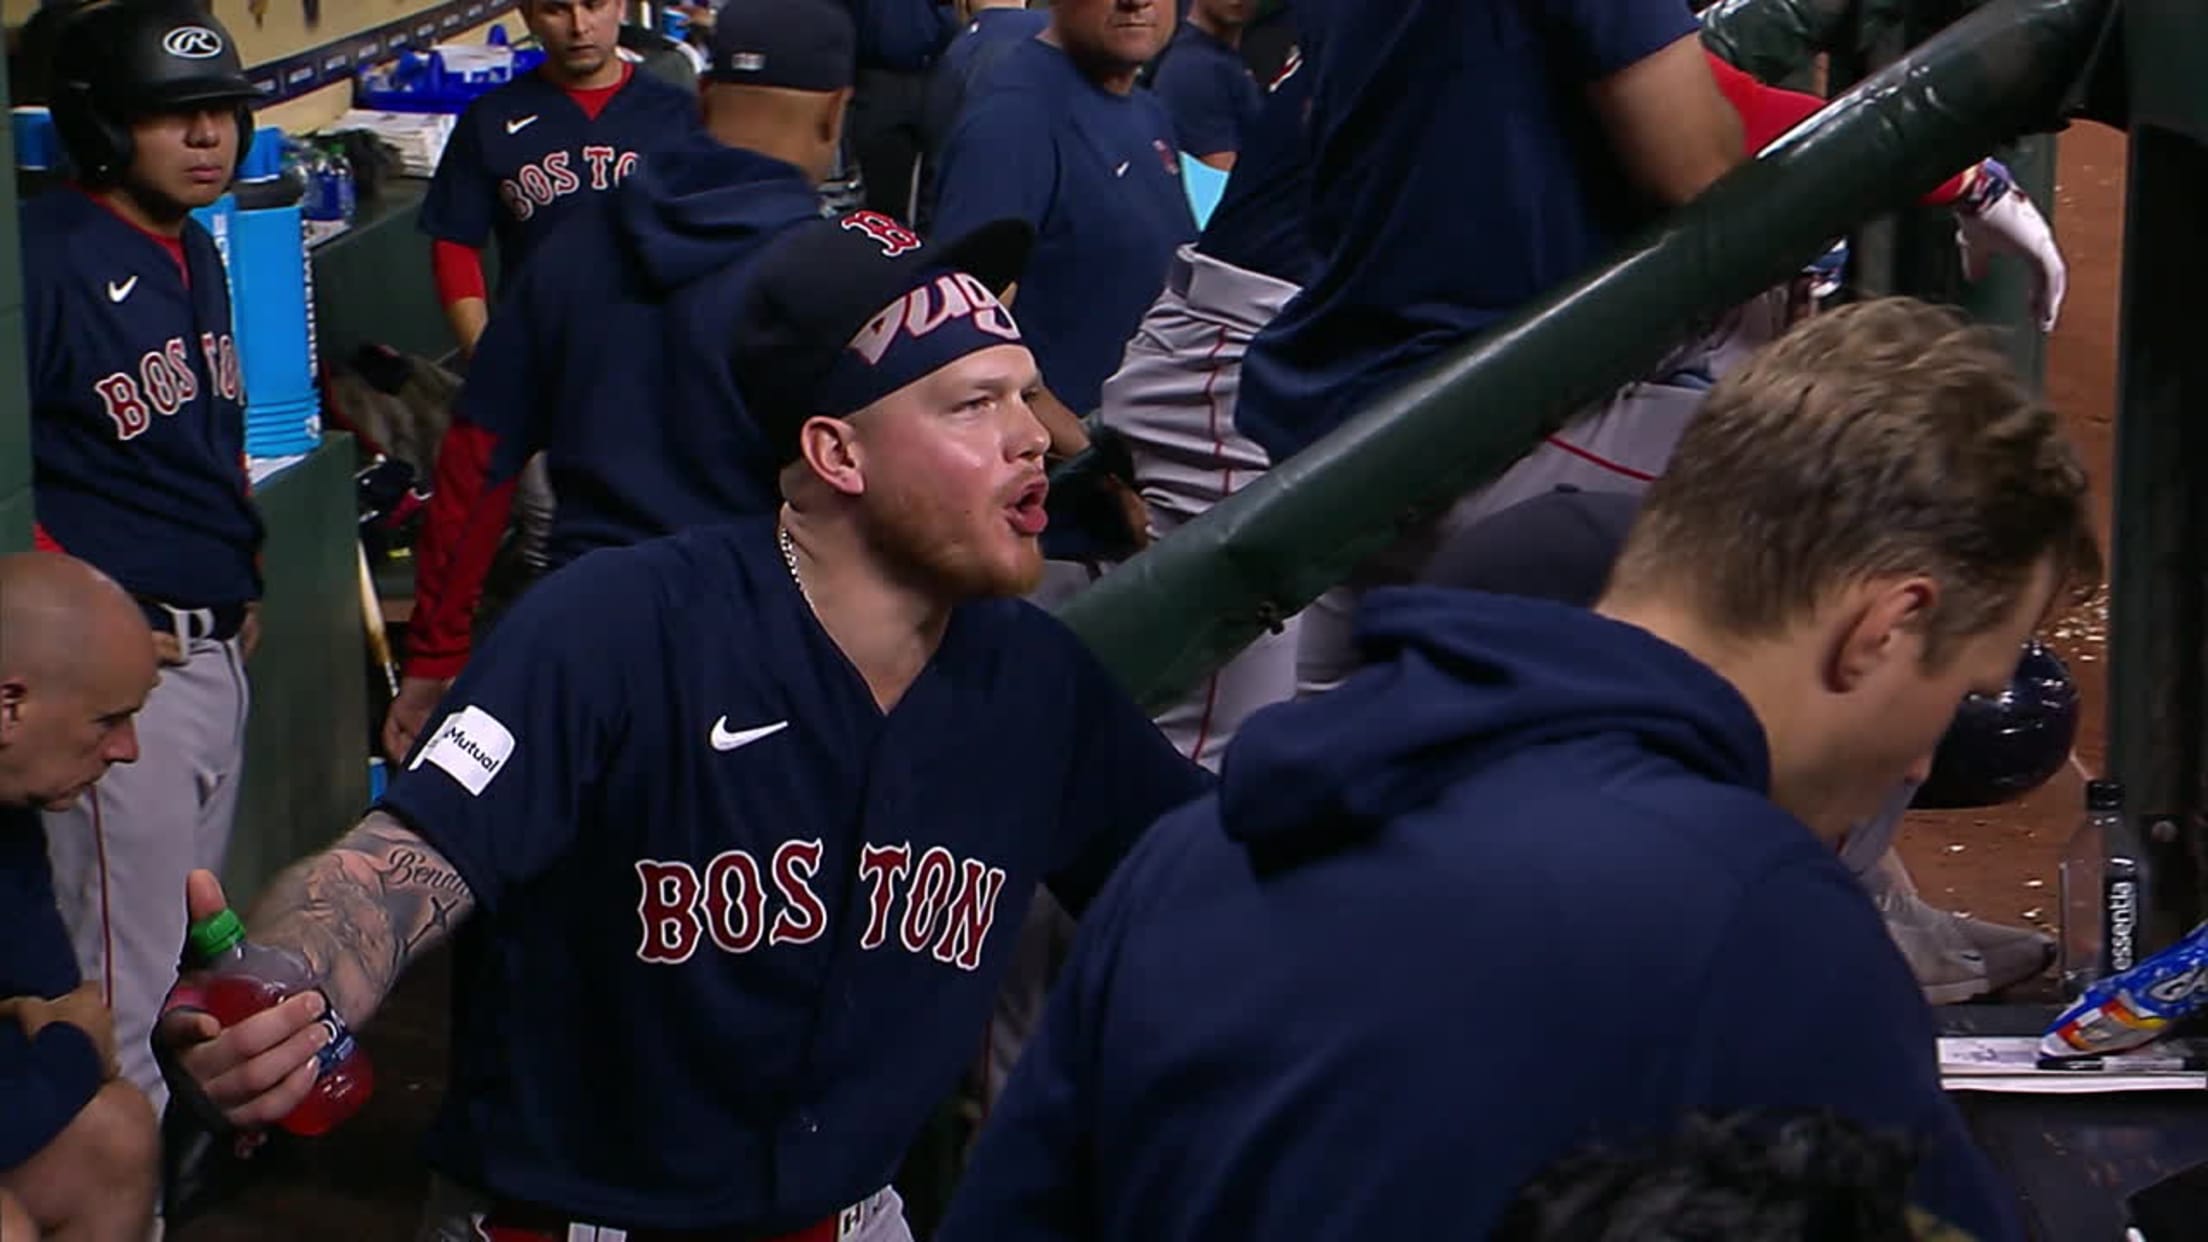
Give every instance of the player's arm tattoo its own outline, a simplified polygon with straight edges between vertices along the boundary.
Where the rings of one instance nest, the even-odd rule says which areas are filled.
[[[413,831],[384,812],[373,812],[330,848],[287,869],[270,887],[247,922],[254,941],[290,948],[304,956],[347,1024],[358,1026],[374,1012],[402,972],[416,957],[442,941],[475,908],[474,896],[451,863]]]

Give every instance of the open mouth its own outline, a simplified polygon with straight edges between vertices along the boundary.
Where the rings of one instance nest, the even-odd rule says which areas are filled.
[[[1047,479],[1037,478],[1021,488],[1014,498],[1006,507],[1007,517],[1016,532],[1025,537],[1038,537],[1048,525],[1048,514],[1045,506],[1048,490]]]

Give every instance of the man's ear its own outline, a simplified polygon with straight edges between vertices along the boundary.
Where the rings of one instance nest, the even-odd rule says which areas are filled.
[[[21,678],[0,679],[0,747],[12,744],[19,739],[23,725],[24,710],[28,695],[27,687]]]
[[[1850,593],[1833,629],[1828,665],[1829,690],[1842,694],[1859,688],[1895,660],[1920,661],[1923,651],[1922,636],[1939,597],[1938,583],[1922,575],[1876,580]]]
[[[865,490],[863,447],[851,423],[842,419],[816,415],[802,426],[799,433],[799,451],[802,464],[832,490],[847,496],[861,496]]]
[[[852,87],[843,87],[832,94],[832,104],[822,112],[822,125],[819,136],[826,146],[835,147],[841,144],[848,107],[854,91]]]

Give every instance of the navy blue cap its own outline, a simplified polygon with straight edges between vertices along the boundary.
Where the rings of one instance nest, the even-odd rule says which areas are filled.
[[[1641,500],[1637,494],[1583,491],[1563,485],[1556,490],[1519,503],[1487,517],[1452,539],[1421,580],[1426,584],[1543,599],[1587,608],[1599,600]]]
[[[927,242],[888,216],[861,210],[836,219],[803,222],[780,234],[748,278],[732,344],[732,370],[747,413],[763,431],[779,465],[796,459],[798,431],[809,418],[825,411],[831,374],[858,334],[902,296],[941,273],[966,273],[998,296],[1020,278],[1033,243],[1033,229],[1021,219],[993,220],[943,244]]]
[[[851,86],[855,76],[856,36],[852,16],[842,0],[726,0],[715,14],[706,76],[709,81],[828,93]]]

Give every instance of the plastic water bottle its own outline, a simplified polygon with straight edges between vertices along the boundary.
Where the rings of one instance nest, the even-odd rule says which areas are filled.
[[[357,214],[357,192],[355,174],[349,158],[345,154],[341,146],[333,144],[324,148],[323,156],[330,200],[331,219],[351,222]]]
[[[2131,968],[2138,961],[2145,856],[2138,836],[2123,811],[2123,789],[2117,781],[2095,780],[2086,785],[2086,818],[2067,845],[2060,865],[2059,886],[2062,912],[2060,970],[2066,994],[2073,996],[2098,979]]]
[[[316,985],[305,962],[289,950],[248,942],[242,922],[233,911],[227,909],[190,925],[187,942],[209,976],[204,986],[204,1008],[227,1028]],[[308,1137],[324,1133],[356,1114],[372,1094],[374,1078],[371,1062],[334,1009],[328,1007],[321,1021],[332,1036],[318,1054],[317,1078],[307,1097],[278,1124],[291,1133]]]
[[[326,151],[318,146],[309,146],[302,156],[302,170],[305,175],[305,191],[301,201],[301,214],[306,220],[327,221],[337,219],[338,208],[335,191],[334,174]]]

